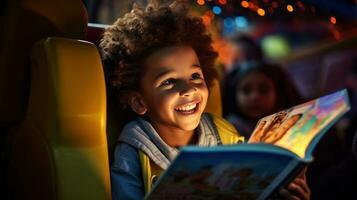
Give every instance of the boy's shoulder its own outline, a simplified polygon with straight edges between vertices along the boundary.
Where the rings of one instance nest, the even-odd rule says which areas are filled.
[[[114,160],[136,160],[136,158],[138,159],[139,157],[137,148],[136,148],[131,145],[124,142],[118,142],[115,147],[114,154],[115,157]]]
[[[141,168],[140,167],[140,161],[138,149],[129,144],[123,143],[124,142],[120,142],[116,144],[113,157],[113,161],[111,164],[111,168],[114,169],[126,171],[136,171]]]

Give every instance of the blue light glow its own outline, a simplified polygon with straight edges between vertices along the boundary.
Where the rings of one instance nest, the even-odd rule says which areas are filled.
[[[220,7],[218,6],[214,6],[212,9],[213,13],[217,15],[221,14],[222,11]]]
[[[246,18],[242,16],[237,16],[235,19],[236,26],[240,28],[244,28],[248,26],[248,22]]]
[[[235,26],[233,18],[229,17],[227,18],[225,18],[223,22],[225,27],[226,28],[233,28]]]

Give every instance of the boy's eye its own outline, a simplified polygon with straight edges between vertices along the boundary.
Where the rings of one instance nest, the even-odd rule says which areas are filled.
[[[202,79],[202,77],[200,73],[193,73],[191,76],[193,80],[196,79]]]
[[[172,78],[168,79],[167,79],[162,82],[161,82],[160,86],[168,86],[175,83],[176,80]]]

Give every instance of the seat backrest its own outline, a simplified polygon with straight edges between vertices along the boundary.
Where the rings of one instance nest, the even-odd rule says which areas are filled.
[[[88,42],[59,38],[48,38],[37,43],[34,47],[32,52],[31,89],[27,114],[24,121],[18,131],[14,132],[14,138],[10,156],[8,176],[10,199],[89,199],[97,200],[111,199],[108,155],[106,133],[106,98],[104,74],[99,54],[94,44]]]
[[[84,6],[81,0],[63,0],[59,1],[43,0],[8,0],[2,10],[0,21],[3,27],[0,33],[0,97],[1,101],[0,106],[0,130],[6,130],[22,121],[27,108],[29,90],[30,76],[30,50],[34,43],[44,38],[52,36],[73,38],[76,39],[84,39],[86,34],[87,22],[87,14]]]

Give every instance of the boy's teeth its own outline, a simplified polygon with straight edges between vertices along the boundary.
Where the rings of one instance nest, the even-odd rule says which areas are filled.
[[[191,110],[195,108],[197,104],[192,104],[190,105],[177,108],[177,110],[184,111],[186,111]]]

